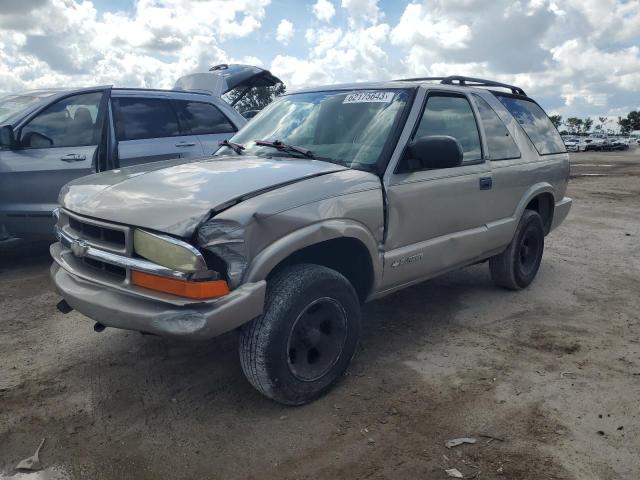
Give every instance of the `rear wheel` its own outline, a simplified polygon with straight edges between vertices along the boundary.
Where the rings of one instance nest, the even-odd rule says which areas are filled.
[[[341,376],[348,366],[354,354],[358,342],[360,329],[360,312],[358,296],[349,281],[338,272],[319,265],[302,264],[288,267],[275,275],[268,283],[265,313],[242,328],[239,347],[241,364],[246,377],[254,387],[269,398],[284,404],[299,405],[310,402],[328,391]]]
[[[508,289],[517,290],[527,287],[534,280],[540,265],[544,248],[544,226],[541,216],[533,210],[525,210],[511,242],[506,250],[490,259],[490,269],[492,278],[495,284]]]

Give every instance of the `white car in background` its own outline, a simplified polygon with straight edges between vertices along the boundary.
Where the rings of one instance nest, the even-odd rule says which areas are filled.
[[[578,138],[567,138],[563,140],[568,152],[578,152],[585,151],[587,147],[587,143],[585,143],[582,139]]]

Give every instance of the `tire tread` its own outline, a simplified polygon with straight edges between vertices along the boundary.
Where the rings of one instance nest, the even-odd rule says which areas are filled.
[[[274,316],[294,300],[297,295],[304,291],[306,285],[315,280],[322,278],[330,278],[345,285],[354,301],[359,302],[355,290],[344,276],[337,272],[326,267],[312,264],[297,264],[285,268],[275,274],[268,282],[264,313],[244,326],[240,331],[239,345],[240,363],[243,371],[250,384],[265,396],[284,404],[297,405],[309,402],[308,398],[292,398],[290,394],[269,375],[269,361],[268,356],[269,342],[273,339],[272,330],[274,326]]]

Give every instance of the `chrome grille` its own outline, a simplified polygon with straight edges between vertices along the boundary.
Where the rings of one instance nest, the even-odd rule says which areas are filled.
[[[85,265],[92,269],[111,275],[122,281],[126,280],[127,273],[126,269],[122,267],[110,264],[109,263],[90,258],[82,258],[80,261]]]
[[[65,210],[60,210],[58,225],[61,230],[69,236],[83,241],[92,246],[108,251],[132,256],[132,237],[130,227],[105,222],[81,216]]]
[[[126,257],[131,257],[132,247],[132,236],[130,227],[105,222],[78,215],[67,210],[59,209],[57,227],[64,236],[72,242],[77,242],[97,249]],[[67,257],[67,261],[80,271],[83,271],[92,278],[100,279],[104,282],[125,285],[129,284],[127,268],[98,258],[93,258],[70,251]]]
[[[73,230],[83,238],[97,241],[110,243],[121,248],[125,248],[125,233],[122,231],[115,230],[83,222],[73,217],[69,217],[69,228]]]

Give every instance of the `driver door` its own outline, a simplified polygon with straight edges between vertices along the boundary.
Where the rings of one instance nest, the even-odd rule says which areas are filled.
[[[110,88],[85,90],[58,99],[29,118],[16,128],[17,145],[11,149],[3,149],[0,153],[0,224],[6,227],[1,234],[22,238],[48,238],[52,236],[52,212],[57,205],[57,197],[62,186],[72,180],[96,172],[99,146],[102,139]]]
[[[385,180],[388,203],[388,225],[385,243],[385,264],[382,287],[389,289],[431,277],[479,258],[484,251],[489,210],[487,193],[492,187],[491,170],[483,155],[480,135],[473,108],[465,94],[433,91],[429,93],[416,128],[411,139],[434,135],[451,136],[460,142],[463,152],[463,162],[459,167],[428,169],[404,155],[392,175]]]

